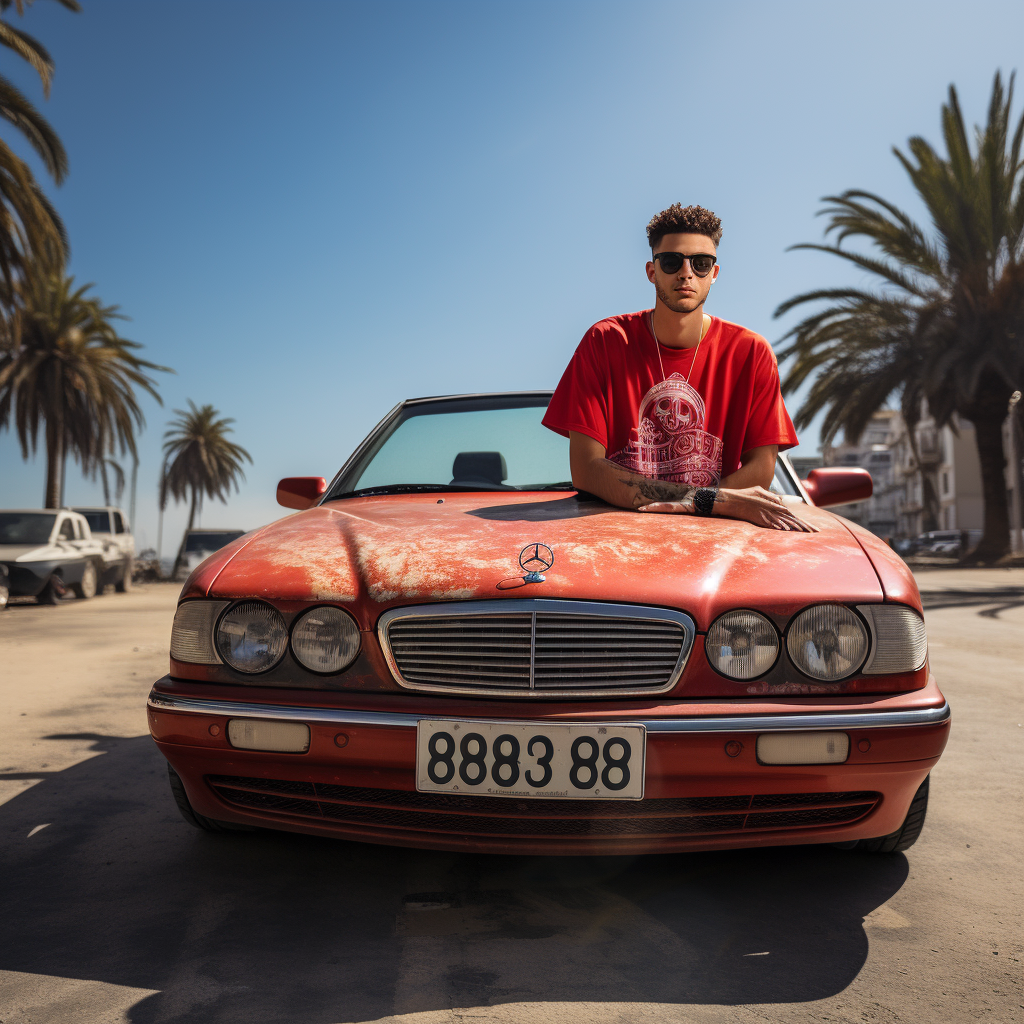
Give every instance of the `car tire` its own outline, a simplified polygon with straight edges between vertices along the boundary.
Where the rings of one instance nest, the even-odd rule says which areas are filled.
[[[0,612],[4,611],[7,607],[9,599],[9,590],[7,586],[0,584]]]
[[[97,594],[99,587],[99,576],[95,564],[89,560],[83,569],[82,580],[78,583],[72,584],[72,589],[77,599],[83,600],[91,598]]]
[[[130,591],[132,587],[132,576],[134,569],[133,559],[127,558],[124,563],[120,577],[114,585],[117,593],[125,593]]]
[[[37,596],[37,603],[45,605],[57,605],[66,592],[63,582],[55,574],[48,579],[43,588]]]
[[[925,821],[929,791],[929,777],[926,777],[914,796],[906,817],[899,829],[888,835],[880,838],[860,840],[852,847],[853,851],[885,854],[902,852],[910,848],[919,838]]]
[[[257,831],[255,827],[219,821],[201,815],[192,808],[180,776],[168,762],[168,772],[171,791],[177,806],[182,816],[190,825],[203,831],[216,832],[250,832]]]

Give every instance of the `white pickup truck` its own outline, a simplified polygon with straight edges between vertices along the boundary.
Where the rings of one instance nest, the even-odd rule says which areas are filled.
[[[130,589],[135,555],[135,542],[126,516],[121,508],[107,507],[74,507],[73,511],[83,516],[88,523],[92,538],[102,544],[103,567],[100,588],[111,582],[119,593]]]
[[[0,562],[6,571],[0,582],[9,590],[10,596],[34,596],[42,604],[56,604],[69,587],[79,599],[88,599],[100,591],[106,576],[103,543],[92,536],[88,522],[81,514],[66,509],[26,509],[0,510]]]

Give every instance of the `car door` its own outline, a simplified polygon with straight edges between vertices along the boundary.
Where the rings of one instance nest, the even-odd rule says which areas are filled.
[[[75,520],[69,516],[62,516],[55,529],[53,543],[60,553],[60,557],[65,566],[76,566],[81,560],[81,547],[82,543],[80,527],[76,536]],[[68,579],[66,573],[64,579]]]
[[[134,539],[131,533],[126,520],[120,511],[115,510],[111,513],[113,524],[113,534],[121,556],[130,558],[134,557]]]

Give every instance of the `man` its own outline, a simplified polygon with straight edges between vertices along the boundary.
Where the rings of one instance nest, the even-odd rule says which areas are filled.
[[[719,218],[699,205],[683,208],[677,203],[655,216],[646,229],[653,256],[645,269],[657,295],[653,310],[615,316],[599,322],[585,334],[557,388],[543,421],[551,429],[570,438],[570,462],[573,485],[618,506],[649,512],[726,516],[781,530],[811,530],[770,491],[778,450],[793,447],[798,440],[782,399],[776,359],[766,340],[743,327],[704,314],[704,305],[719,271],[716,248],[723,234]]]

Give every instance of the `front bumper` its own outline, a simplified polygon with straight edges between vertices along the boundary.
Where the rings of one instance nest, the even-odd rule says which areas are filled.
[[[181,778],[195,811],[217,820],[394,845],[465,851],[537,854],[627,854],[837,842],[884,836],[900,827],[915,792],[939,758],[948,737],[951,713],[934,682],[906,698],[866,699],[855,705],[803,706],[775,712],[740,701],[616,711],[592,705],[574,715],[534,705],[503,715],[481,705],[475,717],[560,721],[613,721],[644,724],[648,731],[645,799],[636,802],[519,800],[416,793],[414,769],[417,720],[424,718],[474,717],[449,713],[428,697],[416,702],[423,710],[387,707],[385,701],[351,701],[364,707],[308,706],[198,695],[166,678],[151,692],[148,709],[151,735]],[[843,764],[768,766],[757,763],[756,737],[764,732],[842,730],[850,734],[850,756]],[[303,755],[233,749],[226,739],[227,723],[231,717],[302,721],[310,726],[311,744]]]
[[[11,597],[20,596],[37,597],[55,571],[61,567],[62,563],[57,559],[37,562],[4,562],[8,570],[9,581],[8,586]]]

